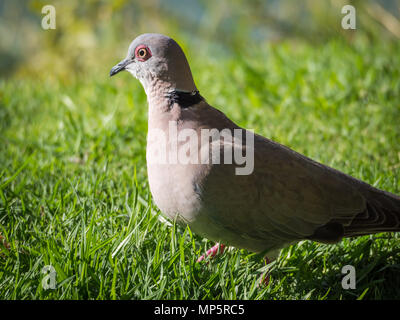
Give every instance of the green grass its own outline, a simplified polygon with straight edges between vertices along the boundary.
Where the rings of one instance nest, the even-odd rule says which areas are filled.
[[[259,278],[265,268],[261,257],[243,250],[234,249],[207,263],[196,263],[197,257],[213,244],[180,226],[170,227],[158,221],[159,212],[151,200],[146,174],[145,151],[147,124],[146,98],[140,84],[127,73],[108,79],[111,63],[101,72],[61,81],[28,78],[0,80],[0,128],[1,132],[0,175],[0,233],[4,239],[0,245],[0,298],[5,299],[358,299],[400,299],[400,234],[382,234],[344,241],[332,246],[305,241],[283,250],[278,260],[271,267],[271,286],[258,286]],[[288,43],[250,48],[227,58],[212,54],[211,50],[195,57],[195,52],[187,52],[198,87],[209,103],[217,107],[239,124],[286,145],[314,159],[343,171],[387,191],[400,194],[400,46],[367,45],[360,43],[351,45],[333,41],[322,46]],[[355,266],[357,273],[357,289],[344,291],[341,286],[341,268],[349,264]],[[57,289],[44,290],[42,286],[42,267],[52,265],[57,273]]]

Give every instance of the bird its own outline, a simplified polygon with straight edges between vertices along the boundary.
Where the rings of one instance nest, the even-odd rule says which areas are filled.
[[[271,261],[277,258],[281,249],[304,240],[333,244],[349,237],[355,237],[377,233],[400,231],[400,196],[378,189],[358,179],[309,158],[279,143],[240,127],[219,110],[209,104],[196,87],[187,58],[178,43],[170,37],[155,33],[146,33],[135,38],[130,45],[126,57],[110,70],[111,77],[125,69],[141,82],[147,96],[148,108],[148,134],[146,155],[148,178],[151,194],[157,206],[166,217],[188,226],[195,233],[216,242],[216,246],[208,251],[206,255],[215,255],[217,247],[222,252],[226,245],[262,254]],[[200,154],[208,146],[208,155],[220,155],[219,161],[179,161],[172,157],[157,157],[154,150],[162,144],[168,154],[172,154],[185,141],[176,141],[176,134],[184,132],[198,137],[192,141]],[[229,147],[235,152],[253,151],[253,167],[251,172],[243,174],[237,172],[244,165],[238,161],[223,161]],[[230,139],[221,136],[217,139],[204,141],[199,138],[204,130],[233,133],[239,130],[246,139]]]

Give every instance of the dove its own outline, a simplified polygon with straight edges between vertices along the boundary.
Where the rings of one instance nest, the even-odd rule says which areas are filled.
[[[164,215],[180,223],[189,225],[192,231],[219,244],[206,254],[214,255],[220,242],[223,252],[223,244],[264,254],[271,260],[275,259],[282,248],[303,240],[308,240],[331,244],[339,242],[343,237],[354,237],[383,232],[400,231],[400,197],[396,195],[379,189],[335,169],[315,161],[283,145],[238,126],[222,112],[208,104],[196,87],[188,61],[183,51],[176,41],[165,35],[148,33],[140,35],[130,44],[126,58],[111,69],[110,77],[125,69],[140,81],[147,95],[148,107],[148,134],[146,154],[148,178],[151,194],[156,204]],[[248,154],[248,158],[232,157],[244,153]],[[247,172],[238,172],[249,163]],[[236,132],[241,132],[241,139],[236,139]],[[196,154],[187,159],[187,152]],[[203,139],[205,131],[209,139]]]

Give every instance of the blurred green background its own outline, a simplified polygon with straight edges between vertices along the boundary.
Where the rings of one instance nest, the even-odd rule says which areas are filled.
[[[138,35],[145,32],[164,33],[176,39],[191,55],[201,53],[204,59],[215,59],[249,51],[252,47],[268,42],[290,41],[298,42],[323,43],[333,38],[345,38],[349,43],[359,38],[372,43],[377,40],[387,42],[398,41],[400,37],[399,1],[393,0],[370,1],[322,0],[285,1],[271,0],[267,1],[257,0],[248,1],[238,0],[225,1],[191,0],[184,1],[166,0],[129,1],[125,0],[105,1],[98,0],[80,1],[19,1],[1,0],[0,5],[0,73],[2,77],[21,76],[58,77],[67,78],[89,73],[105,75],[110,66],[125,54],[128,44]],[[341,29],[341,8],[346,4],[353,4],[357,9],[357,32]],[[41,29],[42,7],[48,3],[56,7],[56,30],[45,30]]]
[[[258,285],[263,270],[263,258],[243,250],[226,251],[217,261],[206,264],[196,263],[197,257],[213,244],[182,227],[170,228],[157,220],[160,212],[153,203],[147,182],[145,149],[147,126],[146,96],[139,82],[125,71],[110,79],[109,70],[125,56],[130,42],[142,32],[163,33],[177,40],[187,54],[198,89],[210,104],[220,109],[238,124],[384,190],[400,195],[400,0],[374,1],[309,0],[259,1],[154,0],[138,1],[28,1],[0,0],[0,299],[366,299],[400,299],[400,233],[382,234],[346,240],[331,246],[305,241],[285,249],[271,270],[271,285],[265,288]],[[357,271],[357,290],[344,290],[341,286],[341,266],[353,264]],[[342,6],[350,3],[356,7],[356,30],[345,30],[341,28]],[[56,30],[41,29],[42,7],[50,3],[56,8]],[[44,275],[41,271],[45,265],[52,265],[57,273],[57,289],[47,290],[41,285]]]

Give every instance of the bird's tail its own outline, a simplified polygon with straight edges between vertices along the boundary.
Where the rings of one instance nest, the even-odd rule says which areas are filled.
[[[368,185],[364,185],[360,191],[367,200],[366,209],[355,217],[352,221],[344,225],[344,237],[351,237],[383,232],[400,231],[400,197],[391,193],[374,188]]]

